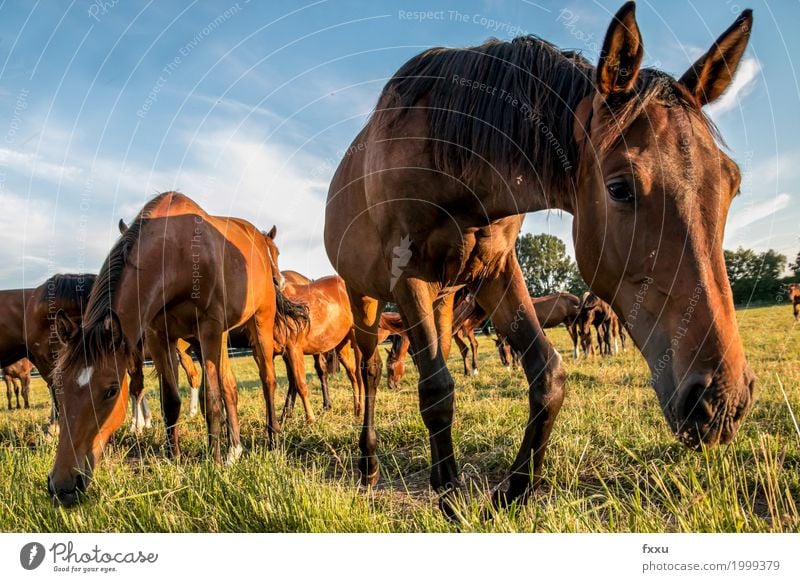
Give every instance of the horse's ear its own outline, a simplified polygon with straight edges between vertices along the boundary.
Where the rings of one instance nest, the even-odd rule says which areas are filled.
[[[118,228],[120,232],[120,234],[125,234],[125,233],[128,229],[128,227],[125,222],[124,219],[120,219],[118,224]]]
[[[55,323],[55,330],[59,341],[62,345],[66,345],[77,330],[77,324],[60,308],[56,314]]]
[[[629,92],[634,86],[643,57],[643,46],[640,32],[635,17],[635,5],[634,1],[629,1],[620,8],[608,28],[601,53],[596,75],[597,91],[605,97]]]
[[[113,310],[109,310],[109,312],[106,316],[103,322],[103,330],[109,340],[111,349],[116,349],[122,346],[124,339],[121,327],[121,324],[117,315]]]
[[[679,80],[693,95],[701,107],[719,98],[730,85],[732,81],[750,37],[753,19],[752,10],[748,9],[742,12],[736,20],[715,42],[713,46],[690,67]]]
[[[267,237],[274,240],[276,236],[277,232],[277,228],[275,224],[266,234]]]

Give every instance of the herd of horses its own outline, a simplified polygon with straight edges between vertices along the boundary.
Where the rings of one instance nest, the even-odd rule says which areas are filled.
[[[289,378],[285,415],[299,393],[308,422],[313,420],[303,366],[303,355],[312,354],[328,401],[326,375],[333,351],[352,382],[354,410],[362,416],[359,469],[363,485],[376,484],[380,475],[374,417],[382,364],[378,344],[392,337],[387,366],[392,386],[403,371],[406,350],[419,372],[419,407],[430,436],[431,485],[449,516],[462,489],[452,441],[455,383],[446,365],[453,338],[464,356],[464,373],[477,373],[474,330],[490,317],[507,365],[519,362],[527,381],[530,405],[519,452],[492,498],[494,508],[526,499],[541,480],[546,447],[564,397],[563,361],[542,329],[567,322],[577,354],[591,350],[594,327],[600,353],[611,353],[629,335],[648,363],[662,412],[678,439],[693,449],[731,441],[755,400],[755,378],[745,358],[721,247],[726,216],[742,179],[737,165],[722,149],[720,136],[701,108],[719,98],[730,85],[751,33],[752,13],[746,10],[679,79],[642,65],[644,51],[632,1],[613,16],[597,64],[531,35],[462,49],[433,48],[411,58],[386,84],[371,117],[344,156],[330,184],[324,223],[325,250],[339,276],[313,280],[279,270],[275,228],[265,233],[243,219],[209,215],[186,195],[168,191],[147,203],[110,251],[98,275],[56,275],[39,288],[1,292],[3,365],[27,356],[49,382],[59,423],[58,444],[46,485],[54,503],[72,505],[85,490],[106,443],[125,418],[128,400],[134,402],[134,423],[143,423],[141,369],[146,353],[158,372],[169,457],[180,455],[178,366],[192,352],[199,358],[202,379],[188,373],[207,426],[209,451],[214,460],[232,462],[241,454],[236,384],[226,347],[243,333],[257,363],[264,399],[268,442],[282,427],[276,412],[275,355],[283,357]],[[583,298],[563,294],[531,299],[513,248],[526,212],[557,208],[572,213],[577,265],[593,293]],[[383,312],[390,301],[399,313]]]

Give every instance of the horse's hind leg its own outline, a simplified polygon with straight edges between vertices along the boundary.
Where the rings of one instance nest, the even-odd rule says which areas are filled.
[[[199,335],[204,382],[202,398],[208,433],[208,442],[209,450],[215,462],[222,463],[220,436],[221,429],[223,377],[222,358],[222,350],[227,349],[227,345],[223,346],[223,332],[217,325],[200,323]]]
[[[24,409],[30,409],[29,398],[30,384],[31,378],[29,373],[22,378],[22,393],[24,404]]]
[[[350,338],[349,337],[337,347],[337,353],[339,362],[344,369],[352,388],[354,397],[354,415],[360,414],[360,386],[355,364],[355,354],[350,345]]]
[[[145,419],[145,409],[144,404],[146,400],[144,394],[144,376],[141,362],[136,362],[128,372],[130,377],[130,382],[129,387],[132,417],[130,430],[136,435],[141,435],[146,424]]]
[[[294,394],[299,394],[304,408],[307,424],[314,424],[315,418],[309,397],[308,388],[305,379],[304,355],[299,346],[293,342],[288,342],[284,350],[284,357],[287,367],[287,372],[292,378],[294,382]]]
[[[274,367],[274,332],[275,310],[267,310],[256,313],[247,325],[253,349],[254,356],[258,367],[266,409],[266,420],[267,442],[269,447],[274,446],[275,436],[280,430],[280,426],[275,409],[275,394],[277,386]]]
[[[20,397],[21,383],[19,378],[13,378],[12,381],[14,386],[14,390],[16,401],[16,408],[17,410],[21,409],[20,401]]]
[[[226,331],[222,337],[220,361],[220,374],[222,389],[222,394],[226,412],[226,425],[228,437],[228,450],[226,458],[226,464],[231,464],[240,458],[243,451],[240,438],[240,426],[238,416],[238,398],[237,381],[231,369],[227,348],[228,344],[228,335]]]
[[[327,378],[328,377],[326,361],[326,354],[320,353],[313,355],[314,366],[318,377],[321,383],[323,399],[323,410],[330,410],[332,406],[329,393],[329,388]]]
[[[190,387],[190,402],[188,414],[190,418],[195,417],[198,411],[200,375],[190,354],[191,344],[182,339],[177,341],[177,353],[180,365],[183,369]]]
[[[472,375],[476,377],[479,373],[477,361],[478,347],[478,343],[474,333],[474,329],[468,329],[467,335],[471,345],[472,367]]]
[[[460,353],[463,363],[464,373],[466,376],[470,376],[469,362],[468,357],[469,353],[469,349],[467,345],[461,337],[461,330],[458,330],[453,336],[453,340],[454,340]]]
[[[564,374],[560,357],[544,334],[537,319],[518,263],[514,260],[507,263],[503,272],[499,273],[497,278],[484,281],[476,296],[482,308],[492,314],[493,321],[500,332],[504,334],[513,349],[520,352],[529,388],[529,416],[519,452],[511,466],[508,481],[509,485],[506,493],[496,492],[495,503],[501,505],[518,498],[524,499],[541,478],[544,455],[553,425],[562,403],[564,395]],[[533,458],[533,472],[529,469]]]
[[[8,411],[13,409],[12,401],[13,381],[6,373],[4,376],[4,380],[6,384],[7,389]]]

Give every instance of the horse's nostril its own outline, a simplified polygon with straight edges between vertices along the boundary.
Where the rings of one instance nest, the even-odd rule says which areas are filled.
[[[78,474],[76,478],[76,483],[75,488],[77,491],[84,492],[86,491],[86,485],[87,485],[85,476],[82,474]]]
[[[707,420],[713,417],[713,409],[706,397],[712,393],[712,385],[704,380],[698,380],[687,385],[683,388],[681,400],[678,409],[683,419],[688,419],[692,418],[700,420]]]

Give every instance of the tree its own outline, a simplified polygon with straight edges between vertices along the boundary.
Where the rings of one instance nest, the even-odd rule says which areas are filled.
[[[567,290],[580,295],[586,288],[586,285],[581,278],[575,264],[567,254],[564,242],[556,236],[545,234],[524,234],[519,236],[516,242],[516,252],[529,292],[532,296],[540,296]]]
[[[771,302],[780,301],[783,294],[783,284],[780,278],[786,266],[787,260],[785,256],[771,249],[764,252],[758,253],[752,250],[739,247],[734,251],[724,250],[726,269],[733,293],[734,302],[738,304],[750,303],[756,301],[767,301]]]
[[[800,278],[800,251],[799,251],[795,260],[793,264],[789,267],[793,272],[796,278]]]

